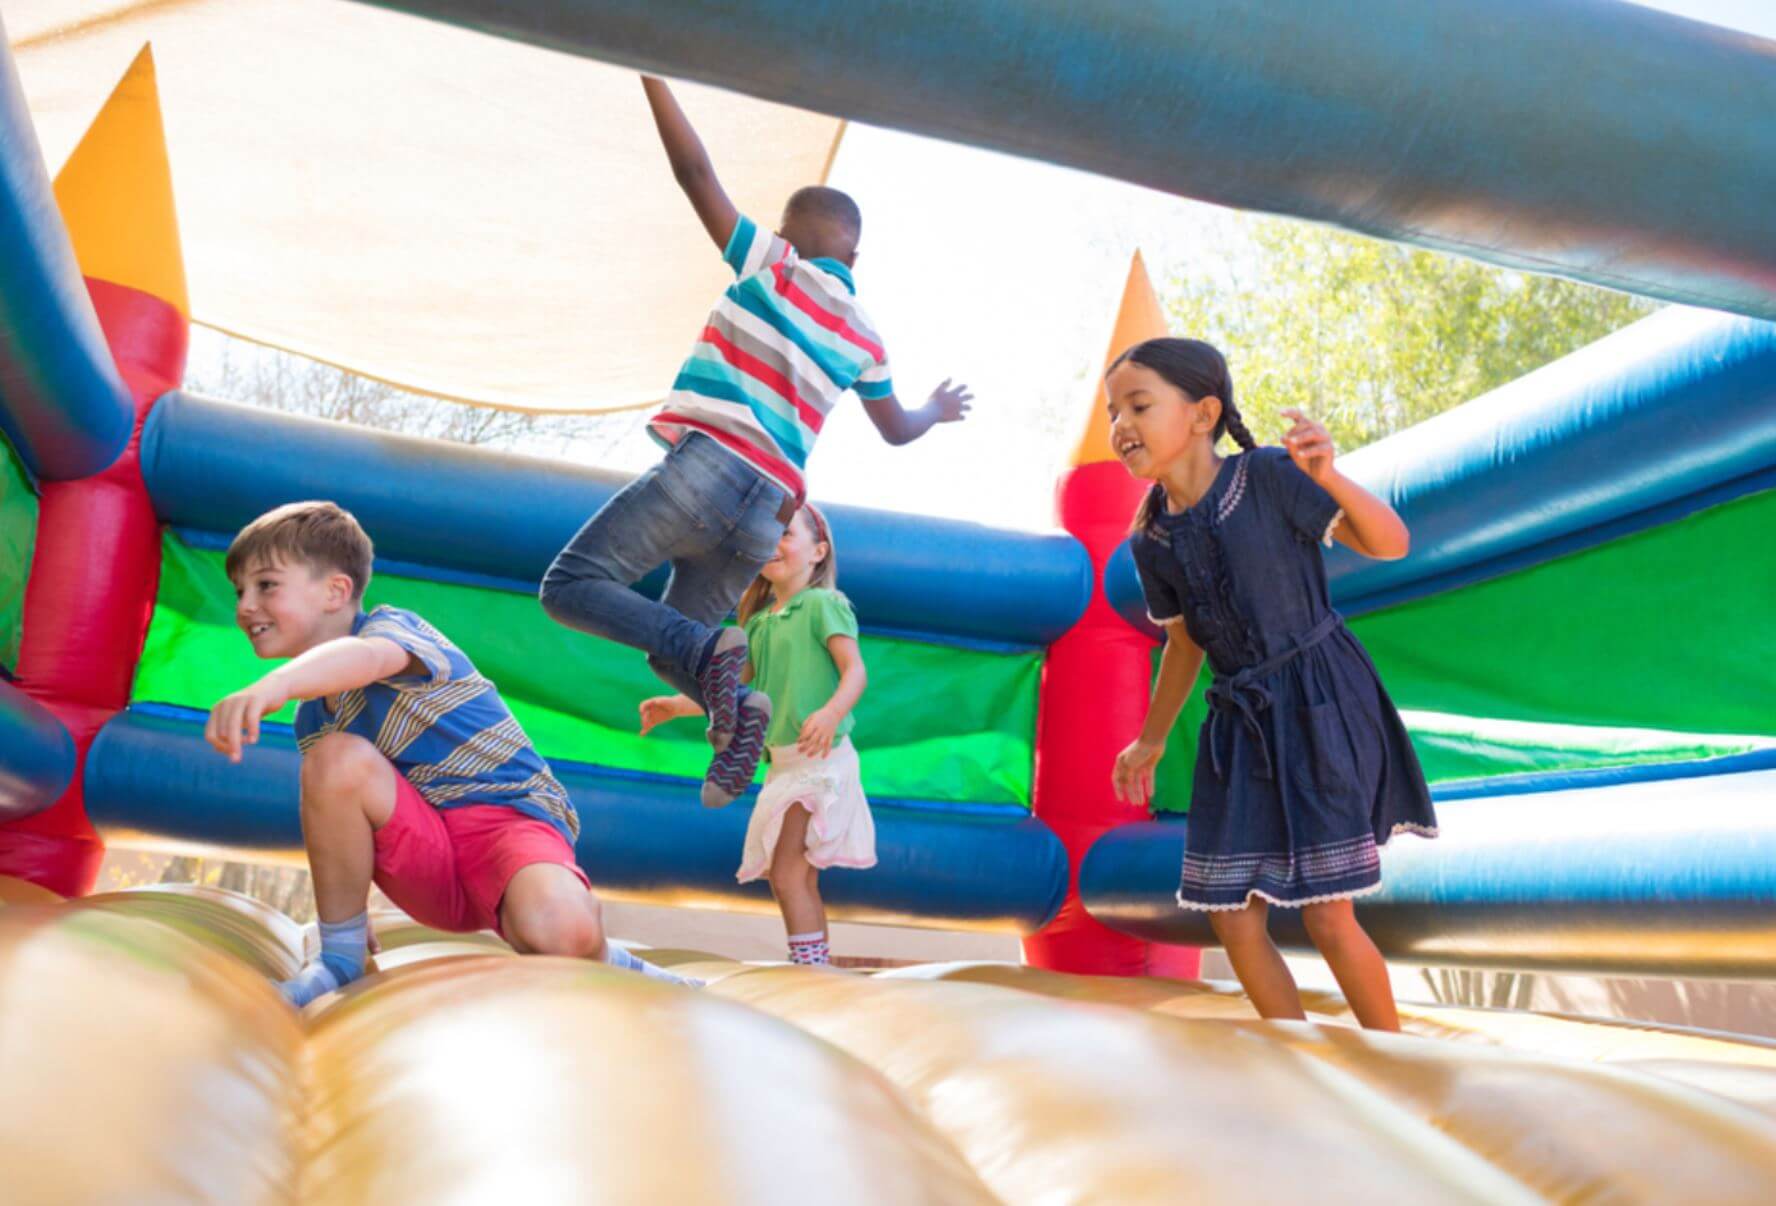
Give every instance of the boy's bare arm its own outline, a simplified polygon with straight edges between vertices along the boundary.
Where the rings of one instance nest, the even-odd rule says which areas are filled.
[[[908,411],[893,394],[883,399],[863,401],[865,412],[884,439],[891,445],[904,445],[920,437],[938,423],[961,421],[969,411],[973,396],[966,385],[952,385],[947,378],[933,392],[924,406]]]
[[[716,246],[725,252],[738,220],[738,211],[721,186],[705,148],[665,82],[655,77],[643,76],[642,81],[659,134],[675,177]]]
[[[240,762],[242,745],[258,743],[262,718],[276,711],[293,699],[311,699],[369,685],[374,682],[402,675],[427,673],[426,668],[395,642],[382,638],[344,637],[321,644],[269,673],[247,687],[224,698],[212,709],[205,731],[206,741],[234,762]]]

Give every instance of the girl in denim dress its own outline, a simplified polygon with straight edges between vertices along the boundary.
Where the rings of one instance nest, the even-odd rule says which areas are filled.
[[[1364,1027],[1399,1029],[1385,963],[1355,917],[1352,898],[1380,889],[1378,850],[1397,832],[1436,836],[1436,824],[1426,783],[1402,723],[1362,646],[1331,607],[1320,547],[1336,539],[1365,556],[1392,560],[1407,554],[1409,533],[1394,510],[1334,469],[1335,449],[1325,429],[1294,410],[1284,448],[1257,448],[1234,404],[1232,383],[1222,354],[1202,341],[1166,338],[1135,345],[1106,374],[1114,451],[1133,475],[1155,482],[1136,518],[1132,546],[1151,617],[1165,630],[1166,644],[1143,731],[1117,759],[1113,778],[1120,797],[1145,805],[1165,741],[1207,655],[1213,674],[1195,770],[1178,904],[1206,911],[1247,994],[1264,1018],[1304,1018],[1297,987],[1266,929],[1268,906],[1301,907],[1306,928]],[[1243,450],[1222,458],[1215,442],[1230,433]]]

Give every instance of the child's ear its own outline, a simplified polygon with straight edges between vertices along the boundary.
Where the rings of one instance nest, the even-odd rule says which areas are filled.
[[[1203,433],[1213,432],[1220,421],[1223,410],[1223,402],[1213,394],[1205,396],[1199,400],[1194,426],[1197,431]]]
[[[334,573],[328,576],[327,587],[327,603],[330,608],[338,610],[351,602],[355,585],[351,576],[344,573]]]

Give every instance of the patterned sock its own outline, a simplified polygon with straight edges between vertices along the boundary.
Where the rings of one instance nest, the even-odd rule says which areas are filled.
[[[703,804],[707,808],[725,807],[750,787],[759,763],[763,757],[772,711],[771,700],[761,692],[749,690],[738,710],[739,716],[731,742],[712,759],[699,795]]]
[[[699,979],[677,975],[643,960],[612,942],[607,942],[607,952],[605,961],[611,966],[634,972],[665,982],[691,987],[705,987],[705,982]]]
[[[338,923],[320,922],[321,951],[318,958],[304,966],[297,976],[278,985],[280,991],[293,1006],[300,1008],[320,996],[339,989],[363,976],[366,964],[368,928],[367,912],[362,912],[354,917]]]
[[[709,722],[707,731],[709,740],[718,753],[725,751],[735,734],[738,709],[743,692],[740,678],[748,662],[748,642],[743,628],[724,627],[715,634],[696,676]]]
[[[826,966],[830,964],[830,953],[827,935],[824,931],[788,935],[790,962],[797,965]]]

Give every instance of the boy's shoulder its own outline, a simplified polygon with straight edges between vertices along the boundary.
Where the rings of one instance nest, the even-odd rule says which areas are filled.
[[[453,642],[441,631],[419,614],[410,610],[385,604],[379,605],[367,612],[358,632],[359,636],[373,636],[383,632],[393,631],[416,634],[437,643],[453,646]]]

